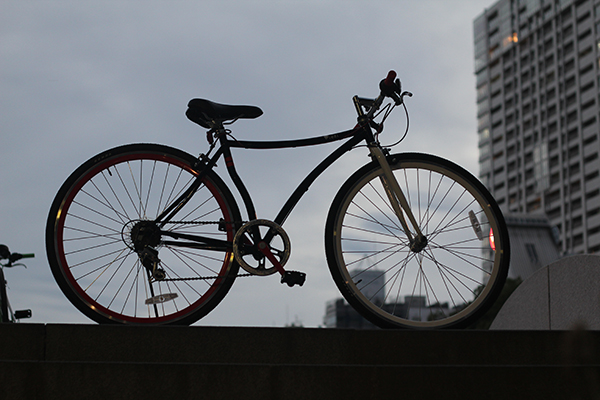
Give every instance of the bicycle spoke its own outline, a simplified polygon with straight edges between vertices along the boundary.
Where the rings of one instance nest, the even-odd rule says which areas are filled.
[[[418,242],[412,242],[395,221],[397,216],[379,179],[382,170],[376,167],[362,175],[354,174],[336,197],[328,218],[327,231],[334,239],[327,246],[329,264],[336,282],[350,304],[383,326],[438,327],[463,325],[478,311],[485,309],[480,305],[499,292],[486,291],[483,297],[478,297],[478,288],[504,278],[506,263],[497,266],[498,256],[490,260],[489,250],[485,250],[487,236],[480,231],[491,230],[490,221],[497,226],[496,216],[489,205],[494,201],[481,194],[471,183],[471,178],[462,178],[463,171],[456,173],[448,162],[427,155],[411,155],[412,160],[395,164],[392,169],[409,208],[426,240],[424,247],[419,247]],[[494,268],[504,268],[503,274],[492,276],[489,271]],[[347,286],[348,275],[357,286]],[[369,277],[357,283],[362,278],[361,271]],[[434,164],[422,160],[434,159]],[[506,248],[507,242],[500,245]]]
[[[169,323],[194,320],[215,306],[229,289],[237,273],[238,264],[233,264],[231,251],[176,246],[193,245],[190,241],[176,236],[198,237],[225,243],[233,239],[233,225],[226,225],[222,232],[218,221],[241,221],[237,208],[232,212],[229,199],[222,196],[227,190],[222,182],[213,175],[207,174],[195,192],[193,200],[177,206],[177,222],[163,227],[173,235],[168,237],[157,227],[153,228],[153,220],[167,209],[175,209],[173,203],[182,197],[196,180],[197,172],[191,165],[196,163],[197,159],[164,146],[154,145],[127,145],[90,160],[62,197],[54,200],[53,210],[56,227],[52,232],[53,240],[61,240],[56,260],[50,265],[70,283],[60,288],[75,286],[75,305],[87,315],[99,322],[118,321],[133,323],[148,323],[154,320]],[[222,277],[214,280],[201,279],[203,275]],[[156,259],[148,259],[154,252]]]

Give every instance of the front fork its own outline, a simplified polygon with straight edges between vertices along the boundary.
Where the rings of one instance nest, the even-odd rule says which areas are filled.
[[[378,162],[383,172],[384,173],[379,176],[387,196],[394,211],[410,243],[410,248],[413,252],[418,253],[426,247],[427,243],[427,238],[421,231],[419,226],[404,195],[381,147],[377,145],[368,146],[369,148],[372,158]],[[409,227],[406,217],[413,228],[413,232]]]

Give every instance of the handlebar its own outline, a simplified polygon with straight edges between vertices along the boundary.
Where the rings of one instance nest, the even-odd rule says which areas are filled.
[[[368,119],[372,118],[383,102],[386,97],[391,98],[394,102],[396,106],[402,105],[404,96],[412,97],[412,93],[406,91],[402,92],[400,80],[397,78],[397,74],[394,70],[390,70],[385,79],[382,80],[379,85],[380,91],[380,95],[375,99],[370,99],[354,96],[353,100],[358,114],[360,118],[366,117]],[[365,107],[367,114],[364,113],[361,107]]]
[[[24,254],[16,253],[12,253],[10,256],[9,260],[11,263],[19,260],[25,258],[33,258],[35,257],[34,253],[28,253]]]
[[[408,92],[402,92],[401,83],[399,79],[397,79],[397,75],[395,71],[391,70],[388,74],[386,78],[380,82],[380,86],[381,94],[392,99],[396,105],[401,105],[403,102],[403,97],[407,95],[412,98],[412,93]]]
[[[11,267],[13,263],[24,258],[32,258],[36,257],[34,253],[23,253],[25,254],[18,253],[11,253],[10,251],[6,245],[0,245],[0,259],[8,259],[8,263],[3,266],[10,267]]]
[[[396,80],[397,74],[394,70],[390,70],[388,73],[387,77],[385,78],[383,82],[386,86],[390,86],[393,85],[395,78]]]

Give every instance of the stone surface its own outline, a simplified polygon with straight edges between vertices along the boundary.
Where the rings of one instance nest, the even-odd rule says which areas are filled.
[[[600,330],[600,256],[592,255],[577,255],[564,258],[542,268],[521,284],[506,302],[492,324],[491,329],[498,330],[567,330],[577,328],[584,328],[594,330]]]
[[[201,327],[139,327],[83,325],[0,324],[0,400],[75,399],[97,400],[118,399],[242,399],[246,400],[315,399],[481,399],[577,399],[597,398],[600,379],[600,331],[509,331],[468,330],[460,331],[356,330],[332,329]]]

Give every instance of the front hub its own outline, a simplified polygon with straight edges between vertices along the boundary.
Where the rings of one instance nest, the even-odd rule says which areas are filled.
[[[420,252],[427,246],[428,242],[427,237],[423,235],[419,235],[414,238],[410,244],[410,248],[414,253],[418,253]]]

